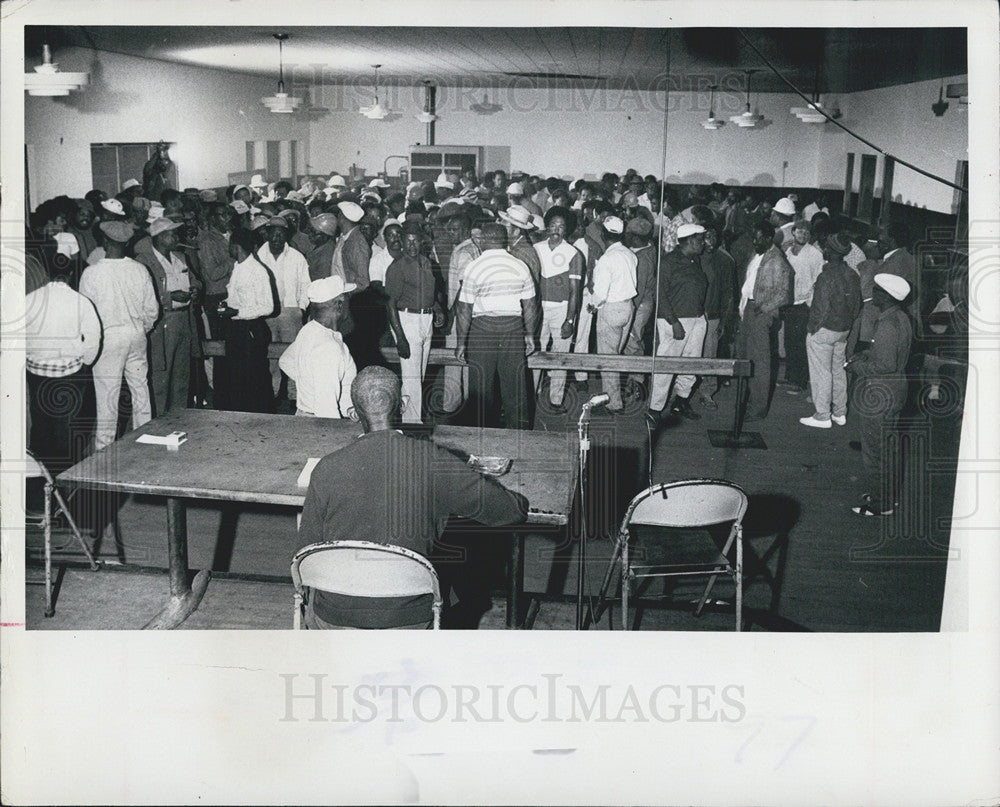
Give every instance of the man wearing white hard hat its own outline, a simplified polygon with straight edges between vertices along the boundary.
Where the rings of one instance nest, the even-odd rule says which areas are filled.
[[[770,220],[776,229],[775,240],[776,245],[783,248],[787,247],[793,240],[793,231],[796,209],[794,201],[788,197],[783,197],[777,201],[771,211]]]
[[[326,188],[342,189],[346,188],[346,182],[343,177],[338,174],[334,173],[330,177],[326,182]]]
[[[658,281],[657,346],[656,355],[668,356],[700,357],[706,333],[705,301],[709,283],[700,261],[705,243],[705,228],[697,224],[686,223],[679,226],[677,232],[678,246],[663,259]],[[701,418],[690,406],[689,400],[697,376],[684,374],[675,377],[671,374],[653,374],[649,404],[649,417],[654,421],[658,419],[668,400],[673,383],[673,402],[669,413],[693,420]]]
[[[356,374],[356,366],[337,327],[347,305],[347,294],[354,290],[353,284],[346,283],[337,275],[310,282],[307,292],[309,320],[279,359],[280,369],[296,382],[298,393],[296,415],[335,418],[346,418],[351,407],[350,388]]]
[[[380,298],[368,289],[370,283],[369,266],[371,259],[371,247],[359,225],[364,215],[364,209],[355,202],[345,200],[336,204],[336,214],[340,233],[335,247],[330,276],[341,276],[345,282],[354,286],[355,290],[350,296],[341,326],[341,330],[359,368],[382,362],[377,342],[381,328],[383,304]]]
[[[637,256],[621,242],[624,231],[624,223],[618,216],[609,216],[603,222],[604,238],[608,246],[594,267],[590,309],[596,314],[597,352],[601,354],[621,354],[627,341],[634,312],[633,301],[637,292]],[[623,411],[620,373],[601,371],[602,391],[609,395],[608,411],[615,414]]]
[[[898,503],[900,467],[894,446],[899,442],[887,438],[896,427],[898,416],[906,400],[908,382],[905,373],[912,341],[912,326],[903,306],[911,291],[910,283],[898,275],[880,273],[875,275],[872,301],[877,312],[873,342],[870,348],[853,358],[847,367],[857,380],[852,396],[853,408],[859,420],[866,491],[861,504],[851,509],[860,516],[887,516],[893,513]]]
[[[264,229],[267,240],[257,251],[257,256],[274,275],[281,304],[280,314],[267,320],[274,342],[293,342],[302,327],[303,313],[308,304],[307,291],[310,281],[307,260],[299,251],[288,245],[289,223],[286,218],[277,216],[270,219]],[[280,397],[282,383],[281,370],[277,361],[272,359],[270,364],[274,394]],[[296,393],[294,381],[289,381],[287,388],[288,399],[295,399]]]

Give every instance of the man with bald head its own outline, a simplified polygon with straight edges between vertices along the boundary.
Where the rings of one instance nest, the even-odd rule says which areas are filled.
[[[434,559],[434,545],[450,515],[468,518],[490,527],[522,522],[527,513],[527,499],[473,470],[456,456],[426,440],[410,437],[397,430],[403,406],[400,377],[385,367],[370,366],[360,371],[351,386],[352,418],[360,423],[364,433],[349,445],[324,457],[313,471],[304,504],[299,532],[300,545],[337,540],[364,540],[404,547]],[[308,595],[306,625],[311,628],[429,628],[430,596],[387,598],[352,597],[315,590]],[[442,578],[454,577],[458,563],[437,563]]]

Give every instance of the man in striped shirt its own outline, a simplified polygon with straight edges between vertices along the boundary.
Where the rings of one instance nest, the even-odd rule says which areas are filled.
[[[538,350],[535,336],[538,320],[538,304],[533,277],[527,265],[507,252],[507,233],[501,225],[487,222],[481,229],[482,255],[468,265],[462,279],[462,287],[455,305],[457,338],[456,357],[464,361],[468,355],[471,383],[477,399],[476,422],[480,425],[491,425],[495,408],[495,377],[499,377],[500,397],[506,428],[530,429],[530,418],[525,347],[530,354]]]

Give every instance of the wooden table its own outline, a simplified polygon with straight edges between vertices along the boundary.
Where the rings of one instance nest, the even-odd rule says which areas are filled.
[[[170,590],[170,601],[145,628],[174,628],[198,608],[208,584],[211,571],[202,569],[189,582],[185,500],[196,499],[283,505],[302,508],[306,491],[296,484],[307,458],[321,457],[351,443],[361,432],[361,426],[348,420],[181,409],[151,421],[59,475],[55,483],[112,492],[154,495],[166,497]],[[528,525],[567,525],[577,480],[576,445],[573,434],[438,426],[429,435],[437,445],[466,454],[511,457],[514,461],[510,471],[498,480],[508,489],[524,494],[529,502]],[[512,541],[507,612],[508,628],[515,625],[523,569],[522,532]],[[187,432],[187,441],[176,450],[135,441],[142,434],[165,435],[174,431]]]

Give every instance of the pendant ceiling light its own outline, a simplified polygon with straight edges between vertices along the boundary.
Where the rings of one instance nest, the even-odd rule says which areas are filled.
[[[432,93],[433,85],[430,80],[423,80],[423,84],[425,88],[425,105],[424,110],[414,117],[421,123],[428,124],[435,122],[438,118],[433,109],[433,104]]]
[[[49,44],[44,44],[43,49],[43,63],[35,67],[33,73],[26,73],[24,78],[25,88],[29,95],[36,96],[68,96],[71,91],[80,90],[89,83],[89,72],[59,72],[57,63],[52,62]]]
[[[763,116],[755,114],[751,112],[750,89],[751,77],[753,73],[758,72],[754,69],[744,71],[747,75],[746,86],[746,103],[744,113],[730,117],[730,121],[742,128],[755,128],[759,122],[763,121]]]
[[[375,103],[370,106],[361,108],[360,112],[369,119],[376,120],[382,120],[390,114],[390,111],[380,103],[378,93],[378,71],[381,66],[380,64],[372,65],[375,71],[374,88]]]
[[[715,118],[714,113],[714,93],[717,88],[717,85],[710,85],[710,111],[709,118],[700,124],[707,130],[716,130],[720,128],[724,125],[724,121]]]
[[[811,103],[804,107],[794,107],[790,109],[791,113],[796,116],[803,122],[809,124],[825,124],[828,120],[827,114],[834,119],[840,117],[840,109],[832,109],[827,113],[819,99],[820,63],[817,59],[814,86],[814,90]]]
[[[283,77],[283,42],[288,39],[288,34],[273,34],[279,45],[279,73],[278,92],[273,96],[261,98],[263,104],[273,113],[288,114],[294,113],[302,103],[302,99],[290,95],[285,92]]]
[[[472,104],[470,107],[471,110],[480,115],[490,115],[503,110],[502,105],[490,102],[488,99],[488,95],[484,90],[483,99],[481,102]]]

